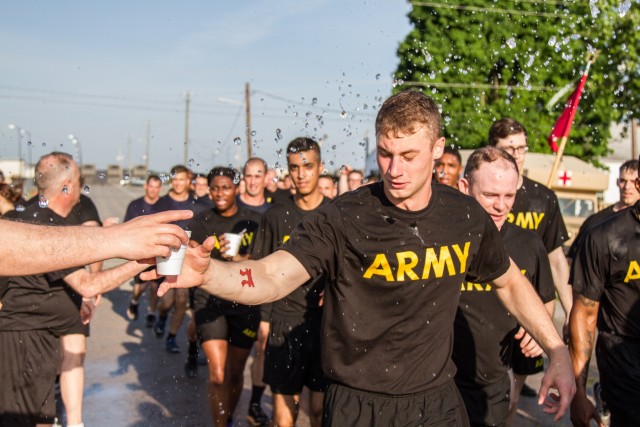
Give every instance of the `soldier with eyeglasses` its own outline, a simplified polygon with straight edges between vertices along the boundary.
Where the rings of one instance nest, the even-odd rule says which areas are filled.
[[[542,184],[523,176],[524,165],[528,148],[526,127],[512,118],[503,118],[494,122],[489,130],[488,145],[503,149],[514,157],[517,163],[519,176],[515,202],[507,220],[523,228],[535,231],[542,239],[548,255],[555,287],[566,315],[564,339],[567,341],[568,320],[573,301],[571,288],[568,284],[569,272],[569,265],[563,251],[562,245],[568,240],[568,233],[561,215],[558,199],[554,192]],[[513,352],[513,366],[514,378],[510,413],[508,425],[512,423],[516,413],[518,401],[521,393],[530,397],[531,393],[528,389],[523,390],[524,382],[527,376],[540,372],[544,369],[543,358],[524,358],[520,352]],[[519,348],[518,343],[513,348]]]

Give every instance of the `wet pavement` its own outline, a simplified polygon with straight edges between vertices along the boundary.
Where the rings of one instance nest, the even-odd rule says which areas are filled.
[[[84,412],[84,423],[88,427],[127,426],[207,426],[212,425],[207,399],[207,367],[202,365],[197,379],[188,379],[184,374],[184,365],[186,358],[186,347],[185,323],[177,338],[182,353],[172,354],[166,352],[164,339],[157,339],[152,330],[145,327],[148,299],[146,293],[141,299],[139,320],[132,322],[127,319],[126,312],[130,299],[132,287],[128,283],[104,296],[91,325],[91,334],[87,347]],[[142,195],[142,187],[99,186],[94,184],[89,195],[97,205],[102,219],[116,215],[122,220],[128,202]],[[516,426],[570,426],[568,414],[558,424],[537,406],[535,398],[522,397]],[[235,426],[247,426],[246,415],[251,386],[248,364],[245,373],[244,390],[234,418]],[[537,390],[543,374],[539,374],[528,378],[527,383]],[[267,389],[263,401],[263,408],[271,415],[271,397]],[[303,410],[297,426],[305,427],[309,425],[308,418]],[[597,368],[592,361],[589,384],[597,377]],[[122,261],[113,260],[106,263],[107,268]],[[560,325],[562,315],[556,314],[556,326]],[[556,313],[563,313],[559,305]]]

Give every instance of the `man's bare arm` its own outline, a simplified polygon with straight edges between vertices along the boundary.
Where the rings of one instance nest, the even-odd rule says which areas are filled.
[[[570,272],[569,264],[564,254],[562,247],[558,247],[548,254],[549,261],[554,284],[562,307],[565,313],[566,317],[565,325],[567,325],[569,316],[573,302],[572,287],[568,284]]]
[[[227,300],[249,305],[256,305],[277,300],[282,298],[310,279],[308,272],[296,258],[288,252],[280,250],[258,261],[225,262],[211,259],[210,254],[216,240],[211,236],[200,246],[187,248],[181,275],[177,277],[168,276],[160,287],[158,292],[160,296],[173,287],[184,288],[197,286],[209,293]],[[158,277],[157,272],[144,272],[141,277],[144,280],[152,280]]]
[[[550,359],[550,365],[542,381],[538,402],[547,406],[544,411],[548,413],[555,413],[555,421],[559,420],[564,414],[568,408],[575,391],[575,382],[571,369],[570,357],[548,313],[533,287],[521,273],[515,264],[511,260],[511,266],[505,274],[493,282],[498,296],[509,311],[545,351]],[[558,401],[547,399],[551,387],[556,388],[560,396]]]
[[[599,306],[599,302],[591,300],[574,292],[574,302],[570,317],[570,340],[569,347],[573,369],[576,380],[577,391],[571,406],[571,420],[575,426],[589,426],[592,418],[600,423],[595,406],[587,399],[586,388],[589,365],[595,343],[595,333]]]
[[[0,245],[0,275],[9,276],[37,274],[77,266],[88,265],[98,261],[114,258],[122,258],[132,260],[143,259],[158,256],[168,256],[171,247],[179,247],[182,242],[186,243],[188,239],[182,228],[167,223],[183,219],[190,219],[193,215],[192,211],[169,211],[140,217],[126,223],[106,228],[77,226],[73,227],[52,227],[0,220],[0,235],[4,243]]]
[[[68,275],[64,278],[65,282],[85,298],[91,298],[109,291],[119,286],[148,267],[150,264],[139,263],[135,261],[131,261],[109,269],[96,272],[90,272],[84,269],[78,270]]]

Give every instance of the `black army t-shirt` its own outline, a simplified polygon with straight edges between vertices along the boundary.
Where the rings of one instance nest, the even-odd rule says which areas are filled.
[[[518,322],[506,309],[497,296],[493,285],[466,282],[462,284],[460,301],[455,323],[453,359],[457,367],[456,383],[468,387],[489,385],[497,382],[505,375],[510,365],[514,331]],[[505,222],[500,231],[507,252],[526,278],[532,283],[543,303],[552,302],[556,296],[547,253],[540,238],[533,232]]]
[[[595,227],[586,236],[584,242],[578,249],[571,271],[571,282],[575,292],[591,300],[600,302],[598,318],[598,330],[635,340],[640,338],[640,201],[633,206],[617,213]]]
[[[560,210],[557,198],[554,192],[543,185],[526,177],[523,177],[523,185],[517,190],[514,204],[512,210],[508,216],[507,220],[522,228],[533,230],[540,236],[546,249],[547,253],[549,253],[561,246],[568,240],[568,235]]]
[[[247,255],[260,223],[260,215],[256,212],[243,208],[239,207],[237,213],[230,217],[220,216],[214,208],[200,213],[188,224],[187,229],[192,231],[190,239],[202,244],[209,236],[214,236],[216,240],[214,248],[211,254],[211,258],[221,260],[223,259],[220,253],[220,247],[219,240],[224,233],[231,233],[238,234],[243,233],[239,254],[242,255]],[[196,306],[200,307],[205,304],[212,304],[219,307],[234,308],[242,310],[246,310],[248,306],[231,302],[211,295],[200,289],[196,289],[195,293],[196,301]]]
[[[580,227],[577,235],[569,249],[567,256],[568,258],[573,259],[577,251],[578,246],[582,243],[586,235],[591,229],[611,216],[617,212],[613,210],[615,205],[611,205],[605,209],[594,214],[588,217],[583,223]]]
[[[455,371],[451,358],[454,319],[459,300],[461,283],[465,280],[482,283],[489,282],[505,273],[509,266],[509,260],[496,227],[483,209],[473,199],[445,186],[432,185],[432,196],[427,208],[413,213],[397,208],[385,197],[381,183],[375,183],[343,195],[313,214],[306,216],[283,249],[294,255],[313,277],[323,274],[329,276],[325,290],[322,332],[323,372],[333,380],[358,389],[393,395],[416,393],[438,386],[452,379]]]
[[[74,292],[63,280],[66,276],[76,271],[82,267],[76,267],[37,275],[9,277],[5,293],[1,296],[2,304],[0,311],[0,330],[9,331],[47,330],[57,336],[61,335],[77,322],[82,296]],[[55,226],[69,225],[66,219],[58,215],[49,208],[41,208],[38,203],[30,203],[23,212],[18,212],[15,217],[16,221]]]
[[[124,220],[125,222],[140,216],[147,215],[151,214],[155,212],[155,204],[151,204],[146,201],[143,196],[139,198],[134,200],[128,205],[127,210],[125,214]]]
[[[272,206],[263,216],[261,226],[254,243],[252,258],[259,259],[272,253],[289,240],[292,230],[302,221],[305,216],[314,212],[324,205],[330,202],[329,198],[324,197],[320,205],[315,209],[307,211],[299,208],[295,203],[293,196],[281,199],[280,203]],[[300,319],[306,316],[321,316],[320,295],[324,288],[326,279],[324,275],[319,275],[313,277],[284,298],[272,303],[272,317],[284,316],[290,320]]]

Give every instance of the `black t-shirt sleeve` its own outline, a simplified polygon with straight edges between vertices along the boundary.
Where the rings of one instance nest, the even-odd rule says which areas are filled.
[[[549,253],[561,246],[568,240],[568,233],[561,214],[557,197],[554,192],[550,192],[549,199],[548,208],[546,212],[549,217],[548,220],[548,226],[546,232],[543,237],[543,242],[547,253]]]
[[[469,282],[476,283],[485,283],[490,282],[506,273],[510,265],[510,261],[501,237],[494,223],[486,212],[482,211],[482,216],[484,223],[484,231],[480,246],[476,255],[471,262],[466,278]]]
[[[532,281],[533,285],[540,297],[543,303],[547,303],[553,301],[555,298],[555,288],[551,271],[548,255],[545,248],[539,238],[532,243],[535,247],[537,269],[536,267],[536,274]]]
[[[605,251],[600,250],[592,232],[588,232],[583,241],[578,248],[571,270],[570,281],[573,287],[573,291],[594,301],[600,301],[604,288],[605,281],[608,276],[607,268],[608,262],[604,257]]]
[[[101,225],[102,223],[99,216],[98,211],[93,201],[88,197],[83,195],[80,197],[80,201],[76,207],[78,209],[79,220],[78,218],[79,224],[83,224],[89,221],[94,221]]]
[[[325,274],[327,278],[333,279],[337,277],[338,261],[342,259],[342,253],[346,241],[344,237],[343,222],[334,204],[329,204],[322,207],[316,212],[305,216],[304,220],[294,229],[289,240],[282,248],[296,257],[312,277],[316,277]]]
[[[46,277],[47,282],[52,283],[53,283],[60,280],[64,280],[64,278],[78,270],[79,270],[84,267],[74,267],[72,268],[44,273],[45,279]]]

